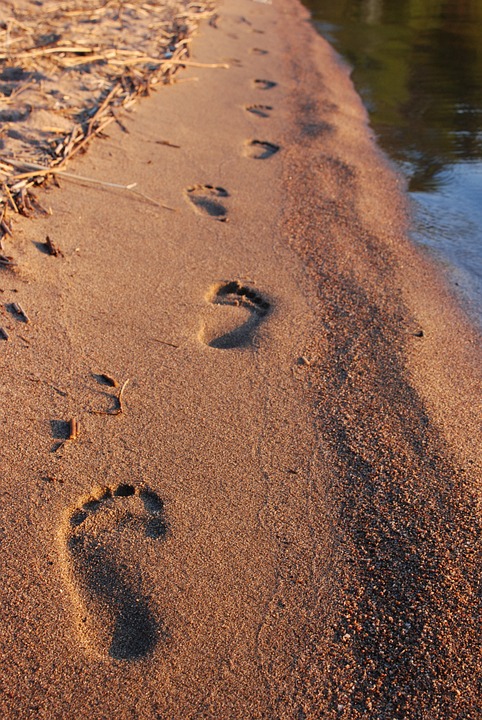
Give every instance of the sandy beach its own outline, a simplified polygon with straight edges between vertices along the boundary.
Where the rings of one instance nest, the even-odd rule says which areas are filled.
[[[45,213],[33,219],[9,212],[2,253],[12,260],[0,267],[1,384],[0,540],[2,549],[0,711],[2,718],[285,720],[478,720],[481,716],[480,459],[480,338],[450,294],[437,268],[408,240],[409,214],[402,182],[376,146],[360,99],[330,46],[316,34],[298,0],[226,0],[207,13],[189,44],[189,61],[166,84],[135,103],[116,107],[114,121],[63,169],[88,181],[62,177],[34,192]]]

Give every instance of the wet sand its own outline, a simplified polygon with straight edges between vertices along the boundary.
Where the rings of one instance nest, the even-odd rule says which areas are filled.
[[[453,301],[434,268],[408,241],[403,188],[372,142],[360,100],[327,44],[311,29],[305,11],[291,0],[271,4],[227,0],[193,42],[193,59],[205,63],[229,63],[229,69],[186,69],[175,83],[142,102],[114,128],[68,168],[79,175],[136,186],[172,211],[125,192],[68,182],[38,194],[52,216],[15,222],[16,273],[1,272],[2,323],[11,339],[1,342],[2,384],[1,540],[3,553],[1,711],[5,718],[373,718],[474,719],[480,717],[480,463],[478,338]],[[56,258],[42,252],[46,234],[64,253]],[[30,321],[24,323],[12,303],[20,303]]]

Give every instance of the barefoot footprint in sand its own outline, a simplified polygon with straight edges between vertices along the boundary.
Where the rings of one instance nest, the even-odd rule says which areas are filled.
[[[245,110],[258,117],[263,118],[269,118],[273,109],[273,107],[269,105],[255,104],[245,106]]]
[[[271,157],[279,151],[280,147],[273,143],[266,141],[252,140],[246,142],[244,150],[245,156],[254,159],[266,159]]]
[[[253,82],[254,87],[257,89],[267,91],[265,90],[270,90],[276,87],[277,83],[274,81],[269,80],[265,79],[254,79]]]
[[[186,189],[185,194],[186,198],[198,213],[212,218],[219,221],[227,221],[227,209],[221,199],[229,197],[228,191],[221,187],[210,185],[197,184]]]
[[[200,339],[208,346],[219,349],[230,349],[244,347],[252,343],[257,328],[261,321],[267,316],[271,309],[271,303],[261,294],[249,287],[235,280],[227,283],[219,283],[211,287],[206,297],[210,304],[200,332]]]
[[[76,510],[71,513],[62,532],[63,569],[72,595],[79,632],[84,645],[101,656],[124,660],[133,660],[147,655],[157,642],[161,628],[152,611],[148,596],[145,591],[145,577],[149,562],[149,545],[165,537],[167,529],[163,511],[163,502],[154,491],[122,483],[114,488],[105,487],[83,499]]]

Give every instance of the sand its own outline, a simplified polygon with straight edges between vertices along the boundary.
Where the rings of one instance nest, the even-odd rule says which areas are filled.
[[[474,719],[480,717],[480,457],[478,339],[433,266],[408,240],[408,215],[401,182],[374,145],[361,103],[331,48],[311,29],[306,12],[293,0],[266,3],[226,0],[192,43],[192,58],[200,63],[229,63],[229,69],[188,68],[174,82],[140,103],[68,169],[74,174],[130,185],[173,211],[125,191],[67,181],[37,194],[52,214],[34,221],[18,217],[6,251],[16,259],[17,271],[1,270],[2,323],[10,340],[0,340],[2,445],[0,534],[2,547],[1,712],[3,718],[287,718]],[[46,254],[47,234],[63,255]],[[19,303],[30,322],[14,310]]]

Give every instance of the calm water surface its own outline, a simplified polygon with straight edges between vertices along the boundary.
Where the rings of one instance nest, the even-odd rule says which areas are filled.
[[[372,126],[382,147],[406,176],[414,208],[414,239],[430,250],[444,266],[453,284],[457,285],[475,318],[482,323],[482,0],[303,0],[312,13],[316,27],[351,65],[353,80],[369,112]]]

